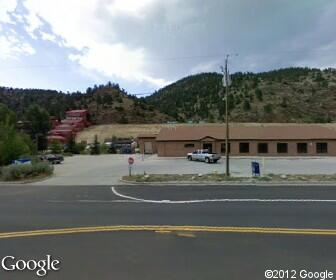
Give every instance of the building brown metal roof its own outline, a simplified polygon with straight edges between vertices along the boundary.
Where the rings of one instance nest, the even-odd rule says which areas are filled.
[[[311,140],[336,139],[336,130],[320,125],[304,125],[295,124],[291,125],[252,125],[230,126],[230,139],[233,140]],[[194,141],[203,139],[207,137],[211,137],[220,140],[224,140],[226,136],[225,129],[225,125],[213,125],[211,126],[179,126],[166,128],[162,128],[156,139],[158,141]]]
[[[159,135],[157,133],[155,134],[142,134],[138,135],[137,139],[138,138],[155,138]]]

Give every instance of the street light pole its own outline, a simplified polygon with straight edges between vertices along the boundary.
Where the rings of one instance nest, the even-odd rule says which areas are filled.
[[[226,149],[226,176],[230,176],[229,156],[229,132],[228,107],[229,89],[228,69],[228,61],[229,55],[227,55],[225,63],[225,72],[226,90],[226,105],[225,103],[226,109]]]
[[[229,55],[227,55],[225,61],[225,65],[224,69],[222,66],[223,78],[223,85],[225,88],[225,96],[226,94],[225,101],[225,111],[226,131],[225,150],[226,162],[226,176],[230,176],[230,172],[229,153],[229,120],[228,107],[229,87],[230,79],[229,81],[228,61]]]

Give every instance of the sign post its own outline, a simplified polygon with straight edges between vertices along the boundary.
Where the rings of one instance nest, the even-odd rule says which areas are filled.
[[[129,175],[131,178],[132,174],[132,167],[134,163],[134,158],[133,157],[129,157],[128,159],[129,169]]]

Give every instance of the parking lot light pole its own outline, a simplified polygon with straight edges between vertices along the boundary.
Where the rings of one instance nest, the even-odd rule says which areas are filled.
[[[225,110],[226,130],[226,138],[225,145],[226,165],[226,176],[230,176],[230,166],[229,159],[230,161],[229,154],[229,121],[228,116],[229,116],[228,111],[228,107],[229,87],[229,83],[230,83],[228,67],[228,61],[229,55],[227,55],[225,61],[225,68],[222,67],[223,75],[223,85],[225,88],[225,96],[226,94],[225,101]]]

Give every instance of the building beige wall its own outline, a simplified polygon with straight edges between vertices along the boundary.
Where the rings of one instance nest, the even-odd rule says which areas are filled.
[[[336,140],[306,141],[300,141],[302,140],[294,141],[243,141],[231,140],[230,145],[231,155],[236,156],[336,156]],[[221,144],[226,142],[224,141],[218,141],[207,139],[202,141],[185,141],[157,142],[157,152],[159,156],[166,157],[183,157],[187,155],[187,153],[191,152],[195,150],[203,148],[203,143],[213,143],[213,152],[221,154]],[[328,143],[328,154],[317,154],[316,149],[316,143],[321,143]],[[288,143],[288,153],[277,153],[277,143]],[[304,154],[297,152],[297,143],[307,143],[308,152]],[[258,153],[258,143],[268,143],[268,153],[264,154]],[[239,148],[239,143],[249,143],[249,153],[240,153]],[[194,147],[185,147],[185,144],[194,144]]]
[[[158,156],[167,157],[182,157],[187,155],[187,153],[192,152],[198,149],[202,149],[201,143],[199,142],[194,141],[191,141],[187,142],[157,142],[157,144]],[[194,144],[194,147],[185,148],[185,144]]]

